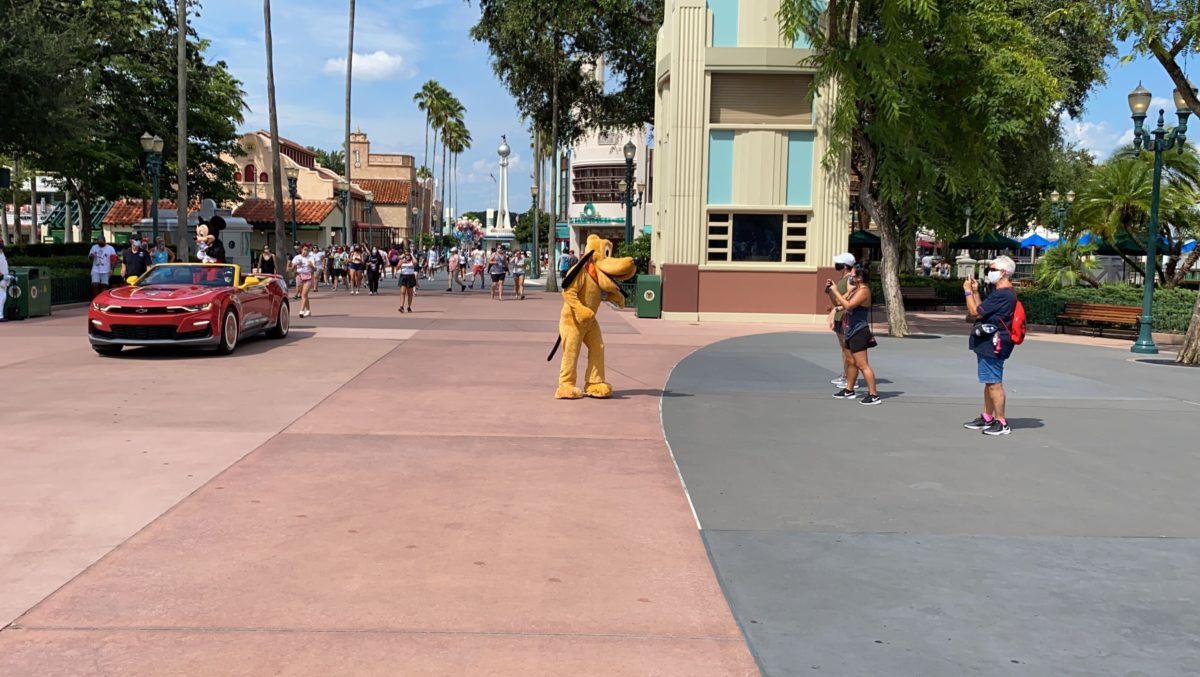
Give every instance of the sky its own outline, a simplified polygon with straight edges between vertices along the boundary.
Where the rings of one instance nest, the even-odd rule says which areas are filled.
[[[415,155],[420,166],[425,146],[424,118],[411,99],[424,82],[434,78],[457,96],[466,108],[465,121],[473,137],[473,147],[462,156],[459,169],[460,211],[476,211],[497,207],[498,147],[501,135],[506,135],[513,149],[509,173],[511,210],[522,211],[528,207],[531,170],[529,136],[510,96],[493,73],[487,47],[471,40],[468,32],[478,17],[478,6],[459,0],[357,0],[352,125],[369,134],[374,152],[400,152]],[[344,131],[344,77],[347,31],[347,3],[324,0],[274,0],[273,11],[275,76],[281,135],[299,143],[328,149],[341,148]],[[207,57],[224,60],[244,86],[248,107],[243,131],[268,129],[262,5],[244,0],[204,0],[200,16],[193,21],[199,35],[212,41]],[[1117,147],[1133,138],[1126,96],[1141,80],[1155,95],[1153,110],[1164,108],[1171,114],[1171,83],[1160,66],[1150,59],[1139,59],[1125,65],[1113,58],[1108,65],[1108,81],[1094,89],[1081,120],[1064,120],[1065,137],[1103,159]]]

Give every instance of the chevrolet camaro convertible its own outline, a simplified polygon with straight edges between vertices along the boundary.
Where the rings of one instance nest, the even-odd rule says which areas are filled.
[[[116,355],[126,346],[213,346],[222,354],[232,353],[243,338],[261,332],[272,338],[284,338],[289,330],[289,305],[286,284],[276,275],[243,276],[238,265],[229,264],[180,263],[155,265],[141,277],[128,279],[129,286],[104,291],[93,300],[88,316],[89,341],[99,355]]]

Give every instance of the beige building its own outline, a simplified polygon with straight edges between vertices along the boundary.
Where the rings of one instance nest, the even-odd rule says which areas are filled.
[[[777,17],[779,0],[666,0],[665,18],[658,37],[654,181],[658,198],[654,201],[652,261],[663,277],[663,317],[696,320],[822,321],[829,306],[822,290],[835,254],[846,250],[850,219],[847,169],[843,163],[822,167],[829,139],[820,121],[829,119],[836,89],[812,93],[813,71],[798,64],[810,54],[804,39],[789,44],[781,35]]]

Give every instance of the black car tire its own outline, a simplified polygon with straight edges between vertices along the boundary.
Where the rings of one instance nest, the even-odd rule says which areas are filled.
[[[236,348],[238,344],[240,332],[240,325],[236,312],[231,308],[226,310],[224,316],[220,329],[219,341],[217,350],[219,354],[226,355],[231,354]]]
[[[275,339],[281,339],[286,337],[290,328],[290,308],[289,304],[286,300],[282,300],[278,311],[276,324],[267,331],[267,337]]]
[[[119,345],[107,345],[93,344],[92,347],[97,354],[103,356],[114,356],[118,354],[122,351],[123,346]]]

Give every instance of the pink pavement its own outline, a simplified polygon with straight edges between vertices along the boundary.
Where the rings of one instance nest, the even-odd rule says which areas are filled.
[[[554,401],[557,360],[547,363],[560,303],[557,295],[536,293],[523,301],[494,302],[484,293],[421,291],[411,314],[397,314],[395,288],[386,282],[382,297],[318,294],[311,319],[296,320],[288,341],[249,341],[232,358],[131,352],[118,360],[96,357],[87,346],[80,309],[0,328],[0,365],[4,365],[0,499],[0,627],[0,675],[7,677],[73,675],[750,675],[758,671],[717,584],[660,428],[659,394],[673,366],[693,349],[716,340],[786,327],[668,323],[602,310],[614,400]]]

